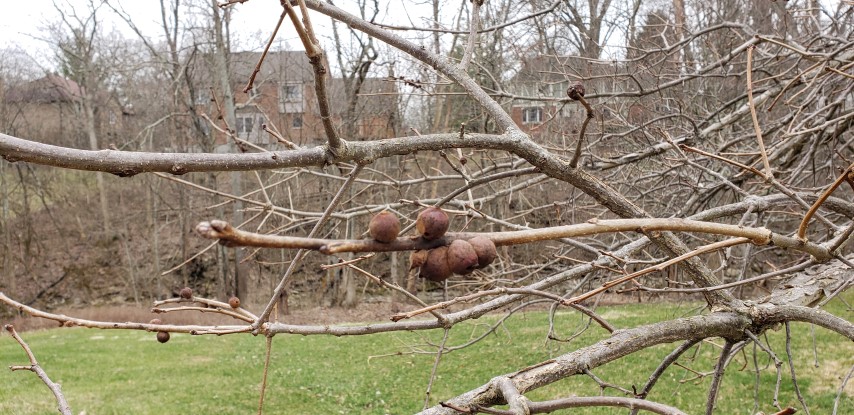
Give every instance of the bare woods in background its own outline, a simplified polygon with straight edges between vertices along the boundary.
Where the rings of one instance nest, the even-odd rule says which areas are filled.
[[[162,32],[157,38],[143,33],[118,2],[92,2],[78,8],[56,7],[63,18],[45,30],[56,57],[56,70],[38,75],[20,49],[1,52],[0,213],[0,287],[5,314],[19,310],[71,325],[200,334],[308,334],[361,335],[400,330],[452,330],[455,324],[490,313],[543,303],[572,308],[613,334],[607,340],[484,382],[482,387],[425,406],[425,413],[471,413],[496,404],[510,405],[497,413],[528,414],[578,406],[621,406],[661,413],[682,412],[645,399],[668,366],[703,339],[720,338],[723,344],[708,393],[707,414],[714,411],[718,386],[733,355],[753,342],[773,356],[759,337],[768,328],[792,321],[808,322],[839,332],[841,342],[854,340],[854,325],[819,308],[852,285],[848,241],[854,229],[852,126],[854,119],[854,6],[850,2],[788,1],[484,1],[462,2],[454,12],[435,0],[413,27],[391,19],[378,2],[362,1],[350,12],[317,0],[294,0],[271,8],[270,42],[256,52],[233,51],[229,15],[242,4],[161,2]],[[621,398],[576,397],[532,403],[524,393],[572,375],[591,375],[593,368],[661,343],[679,343],[643,388]],[[237,320],[228,326],[103,322],[48,313],[57,304],[92,305],[129,302],[163,307],[193,301]],[[490,266],[438,283],[421,279],[408,254],[478,237],[490,238],[499,248]],[[708,304],[700,315],[615,331],[594,309],[604,292],[631,300],[690,299]],[[351,306],[374,297],[401,303],[391,322],[361,326],[288,324],[287,306]],[[450,234],[428,241],[412,230],[419,211],[437,205],[450,214]],[[368,220],[385,209],[402,220],[403,234],[391,244],[367,240]],[[277,24],[296,27],[304,53],[275,48]],[[108,13],[123,21],[135,37],[103,29],[101,19]],[[233,296],[241,299],[238,308],[222,302]],[[182,299],[180,287],[195,290]],[[437,362],[447,345],[437,346]]]

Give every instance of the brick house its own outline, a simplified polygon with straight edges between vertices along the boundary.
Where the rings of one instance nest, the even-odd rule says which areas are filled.
[[[600,63],[596,61],[584,60],[577,57],[541,55],[523,61],[521,69],[510,81],[510,90],[516,95],[535,99],[517,99],[512,102],[511,117],[523,130],[536,138],[543,138],[564,134],[572,134],[586,117],[586,112],[582,106],[576,102],[567,100],[566,89],[578,80],[582,80],[588,94],[601,92],[605,90],[612,90],[611,80],[606,75],[615,71],[613,65]]]
[[[231,54],[229,67],[236,104],[236,116],[235,125],[231,126],[239,137],[257,145],[270,146],[276,143],[276,139],[262,129],[263,124],[274,125],[284,138],[299,145],[320,145],[326,140],[316,97],[313,69],[303,51],[278,51],[268,53],[255,80],[253,89],[247,93],[242,92],[261,55],[256,52],[237,52]],[[356,137],[342,137],[348,140],[365,140],[387,138],[396,135],[399,112],[396,84],[381,78],[367,78],[364,83],[358,98],[355,112],[356,128]],[[326,78],[333,121],[339,131],[345,116],[347,94],[345,93],[344,80],[339,78]],[[215,114],[216,110],[210,96],[210,87],[212,83],[207,81],[203,70],[197,72],[200,76],[195,82],[195,103],[200,111],[209,114]],[[222,138],[218,143],[225,144]]]
[[[83,90],[76,82],[56,74],[49,74],[44,77],[18,85],[8,87],[4,92],[2,106],[3,129],[10,134],[49,144],[89,149],[90,145],[84,127],[81,106]],[[123,126],[129,111],[122,108],[107,96],[95,98],[100,105],[95,105],[96,127],[98,136],[105,142],[116,136]]]

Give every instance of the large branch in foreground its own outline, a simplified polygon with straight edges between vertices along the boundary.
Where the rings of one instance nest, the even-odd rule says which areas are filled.
[[[719,337],[736,341],[743,338],[745,329],[758,332],[784,321],[801,321],[816,324],[838,333],[854,341],[854,324],[820,310],[797,306],[778,306],[763,304],[743,311],[743,313],[719,312],[706,315],[672,320],[615,332],[610,337],[592,345],[513,373],[500,376],[494,379],[510,378],[519,393],[524,393],[624,357],[630,354],[656,345],[686,340]],[[466,408],[504,404],[503,396],[495,380],[448,401],[455,407]],[[440,405],[421,412],[425,415],[456,414],[460,412]]]
[[[82,150],[45,144],[19,138],[0,133],[0,156],[10,162],[24,161],[38,164],[79,170],[108,172],[124,177],[146,172],[158,172],[176,174],[195,172],[230,171],[250,171],[294,167],[324,166],[333,162],[369,162],[380,158],[420,151],[475,147],[485,149],[511,150],[514,145],[503,135],[466,133],[461,140],[459,133],[426,135],[415,137],[404,137],[368,142],[350,142],[333,157],[325,147],[301,148],[296,150],[235,154],[205,153],[164,153],[111,150]]]
[[[573,397],[556,399],[547,401],[531,402],[528,403],[523,413],[530,414],[551,413],[563,409],[586,407],[618,407],[635,410],[644,410],[653,413],[663,415],[687,415],[679,409],[670,406],[642,399],[622,397],[604,396],[597,396],[595,397]],[[516,415],[520,412],[490,408],[489,412],[483,412],[498,415]],[[443,402],[441,405],[448,407],[452,409],[453,404]],[[466,408],[458,408],[465,411],[470,410]],[[478,407],[475,412],[476,414],[478,409],[483,409]]]
[[[520,371],[501,376],[511,378],[519,393],[524,393],[562,379],[605,364],[641,350],[657,345],[689,339],[713,337],[736,338],[744,337],[743,330],[750,327],[750,320],[742,315],[731,313],[715,313],[710,315],[678,319],[614,332],[612,336],[597,343]],[[500,389],[493,381],[478,388],[450,400],[446,401],[458,407],[467,408],[477,405],[489,406],[504,403]],[[454,414],[459,412],[440,406],[435,406],[421,413],[425,415]]]
[[[617,232],[637,232],[646,233],[660,231],[694,232],[747,238],[756,245],[772,245],[807,252],[818,260],[829,260],[832,256],[826,247],[774,233],[768,229],[682,219],[666,218],[599,220],[586,223],[527,230],[499,232],[484,232],[448,233],[445,237],[429,241],[419,237],[407,238],[398,238],[390,243],[383,243],[371,239],[353,240],[344,240],[294,237],[254,233],[235,229],[226,222],[218,220],[200,223],[196,228],[197,234],[210,239],[218,239],[223,243],[230,246],[252,246],[257,247],[317,250],[326,254],[333,254],[347,252],[384,252],[429,249],[448,244],[457,239],[469,240],[477,236],[484,236],[492,240],[497,246],[526,244],[533,242]]]

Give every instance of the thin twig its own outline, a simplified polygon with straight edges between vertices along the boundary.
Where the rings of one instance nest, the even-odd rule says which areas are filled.
[[[502,287],[496,289],[480,291],[472,294],[458,297],[416,310],[403,313],[399,313],[391,317],[391,320],[396,322],[405,319],[411,318],[424,313],[439,309],[445,309],[455,304],[467,302],[486,296],[511,294],[530,295],[545,297],[553,300],[559,304],[571,307],[581,312],[594,320],[611,334],[615,329],[613,326],[596,313],[586,307],[572,303],[568,300],[555,294],[537,290],[525,288],[516,288]]]
[[[339,262],[332,264],[324,264],[320,265],[320,269],[326,270],[343,267],[355,264],[373,257],[377,254],[374,253],[368,253],[370,254],[363,255],[350,260],[343,260],[339,259]]]
[[[444,351],[445,351],[445,346],[449,336],[450,328],[445,328],[442,341],[438,347],[432,368],[425,394],[425,399],[424,403],[423,410],[426,410],[429,406],[430,397],[433,383],[435,379],[439,364]]]
[[[274,307],[289,281],[298,264],[307,251],[301,248],[295,255],[288,268],[275,289],[270,300],[252,327],[254,331],[258,330],[262,324],[268,320]],[[327,207],[323,214],[309,233],[308,238],[313,238],[328,220],[333,211],[337,208],[347,190],[356,179],[363,166],[362,164],[357,164],[350,172],[347,179],[342,185]]]
[[[799,225],[797,233],[798,238],[802,240],[806,240],[805,234],[810,220],[817,210],[832,193],[847,179],[849,172],[851,172],[854,165],[851,165],[840,174],[837,178],[820,196],[813,204],[807,212]]]
[[[794,365],[790,347],[791,339],[790,326],[788,321],[785,322],[786,334],[786,350],[793,386],[795,393],[797,398],[801,404],[806,414],[809,415],[810,413],[809,409],[807,405],[803,396],[800,391],[796,376],[796,371]]]
[[[836,415],[838,410],[839,402],[842,395],[844,393],[845,387],[848,382],[854,374],[854,366],[853,364],[848,373],[841,383],[838,391],[836,396],[834,400],[834,404],[833,408],[832,415]]]
[[[667,267],[706,252],[712,251],[726,247],[732,246],[749,242],[746,238],[733,238],[699,247],[687,253],[671,259],[655,266],[606,282],[600,287],[578,296],[566,300],[573,303],[584,301],[584,300],[607,290],[613,287],[635,279],[643,275],[657,271],[661,271]]]
[[[582,95],[577,96],[579,102],[583,105],[586,110],[586,116],[580,129],[575,152],[569,164],[572,169],[576,168],[580,159],[584,136],[589,123],[595,116],[592,108]]]
[[[765,169],[766,178],[773,178],[773,174],[768,157],[762,136],[761,128],[758,119],[755,104],[753,98],[752,71],[753,50],[756,48],[752,44],[747,50],[747,66],[746,70],[747,86],[747,94],[749,106],[757,139]]]
[[[466,46],[463,57],[460,63],[460,69],[465,72],[472,58],[475,45],[477,41],[477,34],[480,23],[480,8],[484,1],[485,0],[472,0],[472,7],[470,25],[467,45]]]
[[[724,373],[727,359],[733,347],[733,341],[727,339],[721,352],[720,357],[716,366],[710,387],[706,407],[706,415],[712,415],[716,403],[717,395]]]
[[[321,121],[327,138],[328,149],[333,157],[337,155],[343,143],[332,121],[332,112],[330,108],[327,87],[327,81],[328,69],[325,64],[324,54],[315,36],[304,0],[297,0],[303,18],[301,22],[290,1],[282,1],[281,3],[292,22],[306,50],[306,54],[314,70],[315,89]]]
[[[365,270],[358,267],[352,264],[347,264],[347,267],[354,270],[370,279],[379,285],[397,291],[421,305],[425,307],[428,306],[420,298],[396,284],[389,283]],[[441,314],[432,309],[428,311],[435,316],[440,323],[445,324],[447,323],[447,319]]]
[[[581,371],[583,373],[595,381],[598,385],[600,389],[600,395],[604,395],[605,389],[609,388],[617,390],[627,395],[633,395],[633,392],[618,385],[607,382],[603,380],[597,376],[590,370],[585,368]]]
[[[662,360],[662,361],[649,377],[647,381],[636,396],[636,398],[645,399],[667,368],[677,360],[684,352],[688,350],[700,341],[701,338],[687,340]],[[637,415],[638,409],[636,408],[631,410],[631,415]]]
[[[255,78],[260,71],[261,67],[278,32],[280,28],[283,21],[287,14],[287,12],[283,11],[261,55],[246,85],[243,90],[244,94],[248,92],[253,88]]]
[[[753,333],[748,330],[745,330],[745,334],[757,345],[771,357],[775,365],[776,379],[775,388],[772,405],[779,409],[780,408],[779,401],[779,394],[782,376],[781,368],[782,362],[772,350],[758,339]]]
[[[61,390],[61,386],[50,379],[45,371],[41,368],[32,351],[25,341],[21,338],[11,324],[3,326],[23,349],[28,357],[30,364],[29,366],[10,366],[10,370],[28,370],[34,372],[51,391],[57,402],[59,412],[64,415],[72,415],[71,409],[64,395]]]
[[[207,334],[219,334],[241,333],[250,331],[251,327],[247,325],[215,326],[187,325],[173,325],[127,322],[123,323],[82,319],[42,311],[26,305],[12,299],[0,291],[0,302],[4,303],[18,310],[26,313],[32,316],[56,321],[67,327],[79,326],[88,328],[109,329],[142,330],[152,332],[166,331],[170,332],[187,333],[196,335]]]
[[[264,401],[270,362],[271,355],[271,351],[273,336],[271,335],[266,336],[265,355],[265,360],[264,365],[261,385],[259,394],[258,415],[263,415],[263,405]]]
[[[764,174],[760,171],[752,167],[724,157],[710,153],[704,151],[684,144],[680,144],[679,147],[686,151],[693,152],[699,154],[722,161],[740,168],[753,173],[759,176],[764,178]]]

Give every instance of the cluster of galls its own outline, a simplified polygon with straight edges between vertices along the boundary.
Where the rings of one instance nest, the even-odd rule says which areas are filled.
[[[480,236],[467,240],[454,240],[449,246],[441,246],[427,251],[423,250],[413,252],[410,257],[410,269],[420,267],[420,277],[433,281],[440,282],[445,280],[454,274],[465,275],[477,269],[485,267],[491,263],[497,256],[496,248],[493,242],[488,238]],[[439,208],[431,207],[421,212],[416,221],[416,228],[423,238],[427,240],[433,240],[443,237],[449,228],[449,219],[447,214]]]
[[[466,275],[477,269],[485,267],[492,263],[497,256],[496,245],[487,237],[479,236],[468,240],[454,240],[449,246],[441,246],[433,249],[415,251],[410,256],[410,269],[420,267],[420,277],[433,281],[442,282],[454,274]],[[432,241],[443,237],[449,228],[450,221],[447,213],[437,207],[428,207],[419,214],[416,220],[416,230],[424,240]],[[372,238],[383,243],[391,243],[397,238],[401,228],[399,220],[392,212],[383,211],[373,217],[369,225],[369,233]]]

